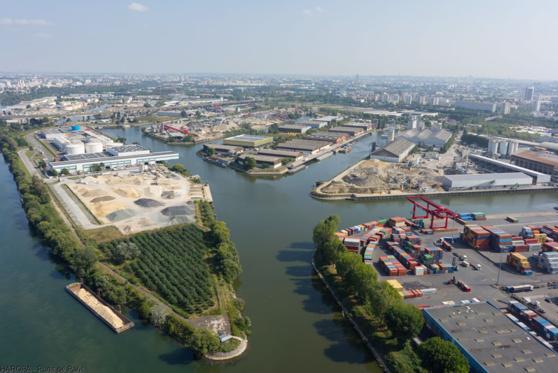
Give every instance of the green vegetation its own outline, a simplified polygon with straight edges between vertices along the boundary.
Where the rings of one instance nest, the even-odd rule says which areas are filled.
[[[418,351],[426,367],[430,371],[448,373],[465,373],[469,372],[469,366],[468,362],[458,349],[458,348],[451,343],[438,337],[435,337],[428,340],[419,346]]]
[[[169,167],[170,170],[179,174],[186,177],[191,176],[190,172],[187,169],[184,165],[180,163],[177,163]]]
[[[315,261],[328,282],[333,287],[343,303],[366,336],[386,357],[386,362],[394,372],[422,372],[428,367],[423,364],[419,355],[410,347],[410,341],[419,334],[424,325],[424,319],[420,310],[412,305],[405,303],[400,295],[384,281],[379,281],[375,269],[363,263],[362,258],[346,250],[341,242],[334,233],[338,230],[339,220],[336,216],[330,216],[315,226],[313,233],[313,240],[316,248]]]
[[[245,162],[245,168],[248,170],[254,169],[256,166],[256,162],[254,158],[250,157],[246,157]]]
[[[470,145],[475,145],[479,147],[486,148],[488,145],[488,138],[468,133],[465,131],[462,136],[461,141],[463,144]]]
[[[126,259],[131,260],[136,255],[137,259],[127,262],[123,269],[134,275],[142,285],[162,296],[169,303],[180,308],[188,314],[198,314],[214,305],[214,293],[211,281],[209,267],[205,261],[210,249],[204,243],[203,233],[193,225],[185,225],[151,232],[139,233],[125,240],[119,240],[104,244],[100,247],[114,264],[122,264]]]
[[[47,186],[40,178],[30,176],[17,154],[21,132],[10,129],[0,129],[0,146],[16,182],[30,226],[43,240],[48,247],[51,255],[65,270],[71,272],[108,302],[120,309],[135,309],[142,319],[155,325],[199,355],[209,352],[230,350],[233,343],[221,344],[217,336],[208,330],[194,327],[181,314],[187,312],[204,311],[214,303],[214,284],[222,282],[227,285],[217,287],[228,299],[223,299],[220,311],[229,317],[233,334],[241,336],[249,334],[250,320],[242,314],[243,302],[234,296],[234,289],[230,283],[241,270],[236,251],[224,223],[217,221],[210,204],[204,205],[203,209],[208,226],[216,230],[204,232],[191,225],[185,225],[154,232],[142,233],[126,239],[118,239],[99,245],[100,241],[121,237],[120,233],[109,227],[93,231],[72,230],[71,226],[65,223],[55,206]],[[156,291],[171,304],[185,307],[183,312],[178,313],[150,292],[136,284],[145,281],[145,286]],[[105,258],[112,263],[112,268],[98,259]],[[210,239],[219,244],[212,248],[207,245]]]

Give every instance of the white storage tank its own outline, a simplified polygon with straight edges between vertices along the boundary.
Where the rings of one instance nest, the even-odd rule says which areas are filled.
[[[85,152],[88,153],[99,153],[103,151],[103,144],[100,142],[93,141],[85,144]]]
[[[65,150],[66,154],[69,155],[84,154],[85,152],[85,147],[84,143],[80,142],[76,142],[78,143],[73,143],[66,145]]]

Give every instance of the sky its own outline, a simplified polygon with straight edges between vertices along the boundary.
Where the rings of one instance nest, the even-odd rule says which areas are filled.
[[[558,80],[558,1],[554,0],[214,0],[88,0],[0,0],[0,72],[102,72],[125,73],[246,73],[250,74],[361,75],[464,76],[548,80]]]

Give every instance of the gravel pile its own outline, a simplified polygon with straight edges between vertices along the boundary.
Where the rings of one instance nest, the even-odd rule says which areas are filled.
[[[163,204],[153,199],[147,198],[141,198],[136,200],[135,199],[134,203],[139,206],[147,208],[158,207],[164,206],[163,205]]]
[[[90,202],[93,203],[105,202],[110,201],[115,199],[115,197],[109,196],[100,196],[102,197],[97,197],[92,199]]]
[[[176,206],[171,206],[161,210],[161,213],[165,216],[172,218],[191,215],[193,214],[193,207],[186,205],[180,205]]]
[[[112,212],[105,217],[111,221],[111,222],[115,222],[133,217],[135,215],[133,210],[127,209],[123,209]]]

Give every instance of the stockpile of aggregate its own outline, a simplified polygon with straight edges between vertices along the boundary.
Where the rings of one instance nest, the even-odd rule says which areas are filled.
[[[147,198],[141,198],[136,200],[135,199],[134,203],[139,206],[147,208],[158,207],[160,207],[164,205],[160,202],[153,199]]]
[[[133,210],[129,209],[120,209],[109,214],[105,217],[108,219],[112,222],[115,222],[130,218],[134,216],[135,215]]]

